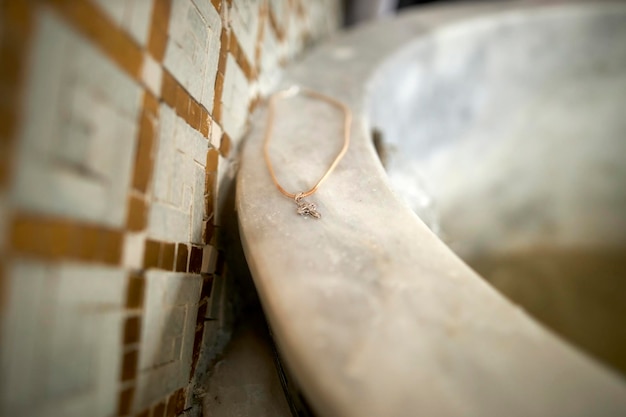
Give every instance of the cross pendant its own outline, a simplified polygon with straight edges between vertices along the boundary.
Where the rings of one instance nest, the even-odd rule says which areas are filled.
[[[316,204],[307,202],[303,200],[302,193],[298,193],[294,199],[294,200],[297,205],[297,213],[304,217],[309,216],[317,219],[321,219],[321,215],[317,210]]]

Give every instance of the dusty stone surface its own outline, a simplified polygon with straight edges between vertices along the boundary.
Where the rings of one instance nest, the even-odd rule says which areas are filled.
[[[281,385],[274,361],[274,356],[263,321],[249,317],[244,319],[244,323],[235,332],[232,340],[222,357],[216,364],[208,380],[207,393],[204,399],[204,415],[214,417],[248,416],[271,417],[291,417],[291,413]]]
[[[372,100],[379,100],[381,110],[385,108],[385,96],[377,96],[375,80],[393,61],[390,57],[420,48],[420,44],[431,43],[432,65],[446,52],[440,37],[485,32],[504,21],[533,25],[545,18],[544,25],[554,24],[548,15],[561,16],[560,25],[591,23],[589,37],[604,29],[602,16],[626,12],[624,5],[595,2],[579,5],[544,5],[525,2],[433,8],[348,33],[315,50],[287,72],[282,86],[301,84],[345,101],[354,112],[350,150],[326,183],[311,197],[323,215],[322,220],[305,219],[295,214],[295,205],[275,190],[261,156],[262,139],[266,121],[265,108],[259,109],[243,150],[238,182],[238,207],[243,243],[256,285],[280,349],[317,413],[326,416],[399,416],[412,415],[463,416],[546,416],[623,415],[626,410],[626,384],[614,373],[555,336],[487,284],[456,255],[393,190],[371,142]],[[341,146],[341,116],[323,103],[306,99],[282,102],[272,142],[272,157],[280,182],[291,191],[307,190],[325,169]],[[406,83],[393,104],[399,104],[405,91],[408,105],[412,96]],[[481,85],[471,74],[460,81]],[[442,121],[442,126],[454,126],[453,121]]]

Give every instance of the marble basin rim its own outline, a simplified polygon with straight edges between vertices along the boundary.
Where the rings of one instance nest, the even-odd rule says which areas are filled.
[[[393,136],[385,122],[381,74],[390,74],[393,62],[431,42],[431,66],[442,55],[436,52],[439,40],[500,26],[558,22],[600,29],[607,15],[626,14],[626,4],[618,2],[589,1],[572,3],[546,4],[527,2],[503,2],[426,8],[342,34],[312,51],[287,70],[279,88],[297,84],[328,94],[348,104],[354,113],[350,150],[329,179],[312,197],[324,217],[320,220],[302,218],[295,213],[295,205],[275,190],[261,155],[267,108],[262,106],[256,111],[243,146],[237,182],[237,208],[243,246],[256,286],[281,353],[315,411],[321,416],[400,416],[413,415],[464,416],[538,415],[544,416],[623,415],[626,411],[626,384],[620,376],[555,335],[498,292],[473,271],[426,225],[426,214],[416,215],[393,187],[372,144],[372,127],[381,127],[383,141]],[[285,188],[299,192],[317,179],[341,146],[341,114],[315,100],[296,99],[279,105],[271,152],[277,175]]]

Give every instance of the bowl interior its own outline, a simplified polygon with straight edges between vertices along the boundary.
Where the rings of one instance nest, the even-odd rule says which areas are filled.
[[[561,6],[530,12],[508,13],[451,26],[415,42],[391,58],[372,81],[369,109],[371,124],[385,147],[385,164],[391,185],[435,232],[462,258],[497,289],[556,332],[619,371],[626,372],[626,250],[626,6],[600,3],[586,6]]]

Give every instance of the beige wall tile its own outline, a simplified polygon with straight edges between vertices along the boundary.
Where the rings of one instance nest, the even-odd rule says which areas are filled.
[[[145,311],[141,339],[142,350],[139,361],[139,371],[134,410],[140,410],[188,383],[194,336],[194,329],[202,279],[199,275],[191,275],[160,271],[148,271],[146,278],[147,285],[144,306]]]
[[[121,354],[122,309],[124,301],[125,273],[120,269],[81,264],[51,264],[29,261],[16,261],[9,269],[8,283],[9,299],[6,319],[2,331],[3,346],[0,355],[2,365],[0,415],[56,416],[77,417],[88,415],[106,417],[114,414],[117,395],[117,385]]]

